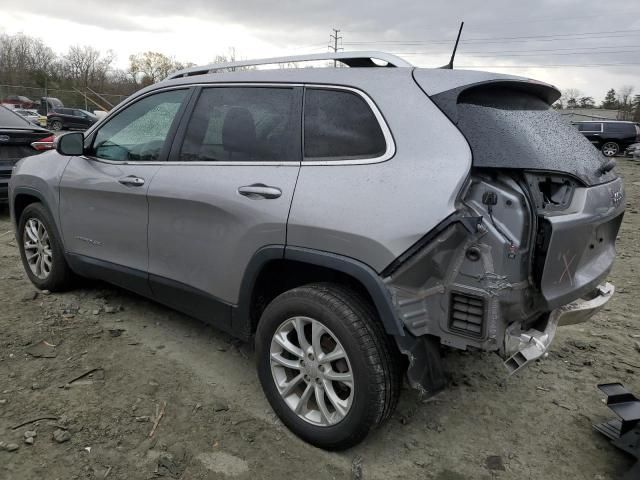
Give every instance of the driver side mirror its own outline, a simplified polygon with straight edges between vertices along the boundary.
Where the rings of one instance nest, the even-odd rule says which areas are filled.
[[[56,149],[61,155],[72,156],[79,156],[84,154],[84,135],[80,132],[71,132],[61,135],[57,140]]]

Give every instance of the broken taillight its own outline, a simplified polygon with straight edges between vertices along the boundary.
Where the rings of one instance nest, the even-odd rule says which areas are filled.
[[[37,141],[31,143],[32,148],[38,151],[50,150],[55,148],[55,144],[54,142],[55,138],[54,134],[44,138]]]

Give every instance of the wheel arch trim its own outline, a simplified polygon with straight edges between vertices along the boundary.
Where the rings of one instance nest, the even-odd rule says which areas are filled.
[[[245,271],[241,285],[238,307],[233,314],[234,331],[250,330],[251,326],[250,314],[251,302],[254,287],[262,269],[273,260],[286,260],[327,268],[348,275],[360,283],[369,294],[384,326],[386,333],[397,336],[405,336],[404,330],[401,322],[394,312],[391,295],[379,275],[369,266],[355,259],[329,252],[294,246],[272,245],[261,248],[255,253]]]

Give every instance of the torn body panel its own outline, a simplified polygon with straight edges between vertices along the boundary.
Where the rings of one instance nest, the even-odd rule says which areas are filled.
[[[473,173],[460,199],[457,218],[451,220],[434,236],[387,275],[384,280],[391,293],[396,313],[409,333],[407,341],[424,337],[438,338],[441,344],[460,349],[475,348],[496,352],[506,360],[505,365],[511,374],[545,354],[559,325],[585,321],[605,304],[614,292],[612,284],[601,285],[612,266],[615,240],[624,206],[620,198],[621,180],[588,188],[562,179],[555,185],[541,173],[524,176],[518,173],[484,170]],[[563,273],[563,249],[568,246],[577,253]],[[412,360],[420,360],[415,348],[399,348]],[[414,366],[414,383],[418,383],[422,370]],[[433,385],[422,385],[425,390],[433,389]]]

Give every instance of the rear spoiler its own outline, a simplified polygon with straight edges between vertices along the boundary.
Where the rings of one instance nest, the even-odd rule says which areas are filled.
[[[460,86],[437,94],[431,97],[438,106],[454,123],[458,123],[458,115],[457,104],[474,95],[485,93],[494,93],[501,90],[521,91],[535,96],[539,98],[549,105],[551,105],[560,98],[561,94],[558,89],[548,84],[525,79],[521,80],[512,80],[496,79]]]

